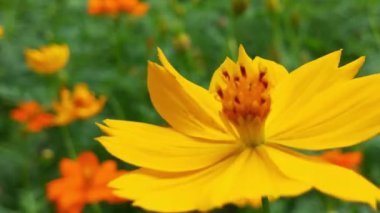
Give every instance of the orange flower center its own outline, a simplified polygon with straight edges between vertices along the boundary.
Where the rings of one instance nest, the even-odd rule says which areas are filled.
[[[256,146],[262,143],[264,135],[263,128],[265,120],[270,110],[271,100],[269,94],[267,75],[266,74],[267,70],[264,68],[256,70],[246,70],[246,67],[240,65],[240,72],[233,73],[226,70],[221,72],[226,83],[226,85],[223,89],[220,87],[216,90],[222,104],[222,114],[236,129],[243,144],[251,146]]]
[[[76,98],[74,101],[74,105],[77,107],[86,107],[88,105],[88,101],[83,98]]]
[[[95,174],[94,175],[95,172],[93,168],[88,167],[84,167],[82,172],[84,183],[83,187],[86,189],[91,188],[91,186],[93,183],[94,176]]]

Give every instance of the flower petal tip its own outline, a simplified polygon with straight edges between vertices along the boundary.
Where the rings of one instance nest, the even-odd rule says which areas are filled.
[[[333,56],[331,57],[336,57],[336,60],[340,60],[343,50],[344,49],[338,49],[338,50],[331,52],[333,53],[327,54]]]
[[[112,135],[112,133],[111,128],[107,126],[102,124],[96,123],[96,124],[100,130],[108,135]],[[96,137],[95,139],[97,139]]]
[[[94,140],[100,143],[101,143],[101,138],[105,136],[98,136],[100,137],[95,137]]]
[[[239,50],[239,58],[242,57],[249,57],[243,45],[241,44],[240,43]]]
[[[157,63],[150,61],[148,61],[148,70],[155,69],[157,69],[159,66]]]
[[[166,64],[164,63],[168,61],[164,53],[161,48],[157,47],[158,57],[162,64]]]
[[[239,48],[239,52],[242,51],[246,52],[245,51],[245,49],[242,43],[241,45],[240,43]]]

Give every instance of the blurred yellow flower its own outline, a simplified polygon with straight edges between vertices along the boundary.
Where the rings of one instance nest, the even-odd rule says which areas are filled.
[[[273,12],[277,12],[281,11],[281,4],[280,0],[266,0],[266,5],[269,11]]]
[[[66,45],[60,45],[52,44],[54,45],[45,46],[38,49],[26,49],[25,51],[26,61],[28,65],[31,69],[37,73],[44,74],[51,74],[56,72],[63,68],[67,64],[69,57],[69,47]]]
[[[3,38],[4,34],[4,30],[3,26],[0,25],[0,39]]]
[[[93,93],[89,90],[87,84],[82,83],[75,85],[74,90],[72,93],[66,88],[63,88],[60,92],[60,100],[53,103],[53,107],[56,112],[55,121],[56,125],[66,125],[71,122],[75,121],[77,119],[84,119],[88,118],[97,114],[102,110],[104,105],[106,101],[106,97],[100,96],[98,100]]]
[[[181,32],[175,37],[173,41],[173,45],[178,52],[185,52],[189,50],[191,46],[191,40],[188,34]]]
[[[363,57],[339,68],[341,51],[334,52],[304,65],[289,73],[284,67],[272,61],[257,57],[252,60],[241,46],[237,63],[228,58],[224,62],[216,71],[207,90],[187,80],[176,71],[160,50],[159,57],[162,65],[151,62],[148,65],[148,88],[153,105],[161,116],[169,123],[171,127],[162,127],[133,121],[104,120],[105,125],[98,125],[108,135],[97,138],[112,155],[141,168],[124,175],[109,184],[115,189],[115,195],[133,200],[135,205],[154,212],[178,212],[198,210],[205,211],[222,206],[228,203],[257,205],[262,197],[273,199],[281,197],[297,196],[311,189],[316,189],[324,193],[347,201],[368,203],[374,209],[380,198],[380,189],[352,170],[297,152],[292,148],[308,150],[322,150],[349,146],[360,143],[380,133],[380,107],[375,103],[380,103],[380,74],[354,78],[364,61]]]

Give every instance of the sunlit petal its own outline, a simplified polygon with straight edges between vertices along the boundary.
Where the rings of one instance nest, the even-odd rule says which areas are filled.
[[[221,162],[210,167],[198,171],[183,173],[173,173],[161,172],[144,169],[140,169],[123,176],[110,183],[111,187],[115,188],[117,195],[135,200],[133,204],[149,210],[163,212],[169,212],[188,211],[197,209],[202,211],[221,206],[228,203],[247,203],[257,202],[263,196],[276,197],[280,195],[293,195],[302,193],[310,188],[309,186],[300,182],[296,182],[283,176],[270,162],[261,157],[260,151],[250,150],[246,150],[238,155],[232,156]]]
[[[309,102],[305,103],[293,117],[282,121],[282,126],[276,126],[277,132],[271,132],[272,128],[268,123],[267,143],[276,143],[298,148],[315,150],[342,147],[353,145],[364,141],[376,135],[380,132],[380,107],[377,106],[380,101],[380,74],[355,79],[348,82],[335,85],[312,98]]]
[[[110,127],[100,126],[104,131],[111,135],[97,138],[111,154],[125,161],[141,167],[167,171],[184,171],[193,170],[206,167],[215,163],[225,158],[235,152],[238,146],[236,143],[226,142],[227,143],[218,142],[220,143],[188,137],[170,128],[166,128],[142,123],[134,122],[110,120],[104,122]]]
[[[376,202],[380,200],[380,193],[379,189],[364,178],[352,170],[348,169],[321,161],[287,150],[282,150],[270,147],[264,147],[269,157],[286,176],[307,184],[311,185],[322,192],[341,199],[348,201],[368,203],[370,205],[374,208],[376,208]]]
[[[151,99],[154,106],[159,113],[173,128],[190,136],[212,139],[219,139],[224,140],[233,138],[226,131],[223,123],[219,115],[221,108],[220,103],[205,89],[187,80],[178,74],[167,61],[160,50],[160,57],[164,67],[150,62],[148,70],[148,87]]]

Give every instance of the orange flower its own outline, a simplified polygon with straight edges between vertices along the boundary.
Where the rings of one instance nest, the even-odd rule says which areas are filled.
[[[38,103],[34,101],[30,101],[30,102],[21,103],[19,106],[11,111],[10,115],[12,119],[21,123],[25,124],[25,129],[29,132],[39,132],[43,129],[47,127],[49,127],[53,125],[53,115],[50,114],[45,112],[42,107]]]
[[[117,166],[115,162],[111,160],[108,160],[100,164],[96,155],[91,152],[82,152],[77,160],[68,159],[66,158],[61,160],[60,165],[60,172],[63,177],[52,181],[47,184],[47,196],[50,201],[56,203],[58,212],[81,212],[82,208],[88,203],[97,203],[102,201],[106,201],[110,203],[114,203],[124,201],[112,194],[111,189],[107,186],[110,181],[126,173],[124,170],[117,170]]]
[[[94,15],[103,13],[102,12],[102,10],[103,0],[89,0],[88,3],[88,13]]]
[[[55,121],[56,125],[66,125],[71,122],[77,119],[85,119],[93,116],[99,113],[103,108],[106,101],[106,97],[102,96],[97,99],[93,93],[89,90],[87,85],[83,83],[75,85],[73,93],[70,92],[67,88],[63,88],[60,93],[60,102],[53,102],[53,107],[56,112]]]
[[[139,2],[139,0],[89,0],[88,3],[88,13],[94,15],[99,15],[103,14],[112,15],[122,12],[126,12],[136,16],[141,16],[145,14],[149,8],[149,5],[145,3]]]
[[[133,15],[138,16],[142,16],[146,13],[149,8],[149,5],[145,3],[140,2],[137,0],[117,0],[119,3],[121,12],[122,11],[124,11]]]
[[[58,45],[54,44],[52,45],[44,46],[39,49],[26,49],[25,51],[26,61],[29,67],[34,71],[41,74],[51,74],[56,72],[63,68],[67,64],[69,56],[69,47],[66,45]]]
[[[349,152],[343,153],[339,150],[330,150],[332,151],[327,151],[323,153],[323,154],[319,156],[321,159],[326,161],[337,165],[340,166],[355,170],[360,166],[362,159],[363,156],[361,152]]]

